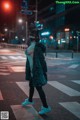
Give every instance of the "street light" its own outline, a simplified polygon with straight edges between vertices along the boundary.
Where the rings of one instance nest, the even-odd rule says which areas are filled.
[[[9,29],[5,28],[4,31],[7,32],[8,30]]]
[[[17,21],[20,23],[24,22],[23,21],[21,18]]]

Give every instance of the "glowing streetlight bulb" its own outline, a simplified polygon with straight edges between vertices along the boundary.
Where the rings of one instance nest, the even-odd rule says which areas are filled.
[[[21,23],[24,21],[21,19],[19,19],[18,22]]]
[[[9,29],[5,28],[4,31],[7,32],[8,30]]]

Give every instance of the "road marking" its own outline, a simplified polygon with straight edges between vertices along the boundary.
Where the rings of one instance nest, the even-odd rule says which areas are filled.
[[[29,83],[27,82],[16,82],[16,83],[25,94],[29,97]],[[37,91],[36,88],[34,94],[33,98],[39,98],[39,96]]]
[[[18,59],[23,60],[27,58],[20,56],[9,56],[10,59],[16,59],[14,60]]]
[[[80,96],[80,92],[73,89],[65,85],[63,85],[63,84],[56,81],[49,81],[48,83],[52,86],[56,88],[66,94],[70,96]]]
[[[0,53],[6,52],[4,53],[11,52],[11,50],[6,49],[2,49],[1,48]]]
[[[21,59],[26,59],[26,57],[19,56],[16,58]]]
[[[26,60],[26,57],[20,56],[14,56],[8,55],[10,56],[1,56],[0,55],[1,59],[5,60],[10,59],[17,60],[18,59],[22,60]]]
[[[0,69],[6,69],[6,66],[3,66],[2,62],[0,65]],[[2,64],[2,65],[1,66],[1,64]]]
[[[7,56],[11,59],[15,59],[14,60],[18,59],[17,56]]]
[[[0,75],[10,75],[10,73],[0,72]]]
[[[25,72],[25,67],[21,66],[13,66],[9,68],[13,70],[11,71],[18,72]]]
[[[79,84],[80,84],[80,80],[72,80],[72,82]]]
[[[77,64],[75,64],[68,67],[69,68],[76,68],[80,65]]]
[[[58,103],[65,108],[77,117],[80,118],[80,104],[77,102],[61,102],[63,103]]]
[[[7,57],[5,56],[1,56],[0,55],[1,59],[5,59],[6,61]]]
[[[3,97],[1,91],[0,92],[0,100],[3,100]]]
[[[16,118],[16,120],[44,120],[40,117],[42,116],[39,116],[38,112],[32,107],[34,106],[29,106],[25,107],[25,108],[20,105],[11,105],[11,107]]]
[[[0,72],[8,72],[10,70],[6,69],[2,68],[1,70],[0,68]]]

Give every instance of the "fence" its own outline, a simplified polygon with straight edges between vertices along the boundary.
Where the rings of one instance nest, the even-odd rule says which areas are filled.
[[[28,46],[23,44],[21,45],[10,44],[4,43],[0,43],[0,46],[7,48],[14,48],[22,50],[25,50]]]

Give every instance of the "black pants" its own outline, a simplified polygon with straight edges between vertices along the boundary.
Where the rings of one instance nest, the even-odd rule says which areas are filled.
[[[46,101],[46,97],[44,92],[42,88],[42,86],[40,86],[36,87],[36,88],[38,92],[43,105],[43,106],[47,108],[48,106]],[[34,92],[34,86],[28,85],[30,86],[29,93],[29,100],[31,103],[33,98]]]

